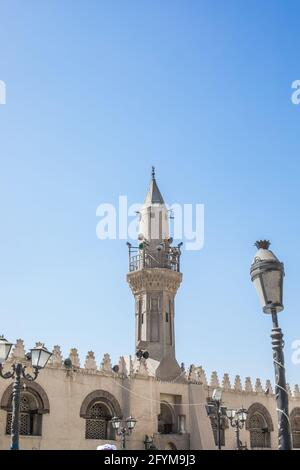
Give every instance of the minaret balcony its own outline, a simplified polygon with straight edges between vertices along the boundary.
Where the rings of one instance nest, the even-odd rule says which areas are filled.
[[[169,269],[176,272],[180,272],[180,247],[173,247],[169,246],[164,248],[163,244],[158,245],[157,250],[151,250],[144,247],[141,249],[138,247],[132,247],[131,244],[128,244],[129,250],[129,272],[140,271],[138,270],[147,269],[158,268]]]

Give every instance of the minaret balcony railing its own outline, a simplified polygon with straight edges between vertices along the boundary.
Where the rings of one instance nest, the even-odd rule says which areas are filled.
[[[180,272],[180,251],[176,248],[171,247],[169,252],[163,252],[151,253],[145,250],[140,250],[134,247],[130,247],[129,256],[129,271],[132,272],[144,269],[161,268],[169,269],[176,272]]]

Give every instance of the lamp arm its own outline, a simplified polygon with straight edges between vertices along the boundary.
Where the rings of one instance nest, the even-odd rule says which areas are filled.
[[[230,417],[229,419],[228,417],[231,427],[235,428],[236,426],[236,420],[232,417]]]
[[[24,379],[30,382],[31,382],[35,381],[39,373],[39,369],[36,367],[34,367],[34,375],[32,376],[28,373],[25,372],[26,368],[26,366],[23,366],[22,371],[22,375]]]
[[[4,373],[3,370],[3,366],[1,362],[0,365],[0,376],[4,379],[8,379],[13,378],[15,374],[15,369],[13,364],[12,368],[12,372],[8,372]]]

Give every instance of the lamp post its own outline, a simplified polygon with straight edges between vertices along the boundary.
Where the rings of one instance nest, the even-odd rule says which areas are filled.
[[[117,417],[113,417],[111,421],[112,422],[112,426],[115,430],[118,436],[120,436],[121,440],[121,449],[126,449],[126,436],[129,436],[132,432],[136,424],[136,420],[130,416],[124,422],[121,418]]]
[[[284,344],[282,331],[278,323],[277,313],[283,310],[283,288],[284,266],[269,248],[270,242],[266,240],[261,240],[254,243],[258,250],[252,263],[250,272],[252,281],[257,291],[261,304],[264,313],[271,314],[273,326],[271,334],[272,342],[274,369],[275,367],[275,390],[277,406],[278,420],[278,450],[291,450],[292,446],[291,441],[291,435],[288,406],[288,395],[286,385],[283,348]]]
[[[243,428],[247,418],[247,410],[243,408],[242,408],[238,410],[228,409],[227,408],[226,413],[232,427],[235,428],[236,436],[236,446],[237,450],[240,450],[241,446],[240,437],[240,430]]]
[[[12,370],[9,372],[3,372],[3,364],[7,359],[10,353],[13,344],[8,342],[2,335],[0,338],[0,376],[4,379],[14,379],[12,397],[12,412],[11,435],[11,450],[19,450],[19,439],[20,417],[20,405],[21,383],[21,378],[31,382],[36,380],[40,370],[44,368],[52,354],[42,344],[30,350],[30,355],[32,366],[34,370],[34,375],[32,376],[26,372],[26,366],[21,363],[16,363],[12,364]]]
[[[213,402],[210,404],[205,405],[207,414],[208,417],[214,420],[215,420],[217,429],[217,442],[218,450],[221,450],[221,428],[222,430],[221,423],[222,417],[226,417],[226,407],[222,406],[222,390],[217,388],[213,392],[211,401]]]

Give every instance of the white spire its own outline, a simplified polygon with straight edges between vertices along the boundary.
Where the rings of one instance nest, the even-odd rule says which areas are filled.
[[[164,205],[164,201],[156,182],[155,175],[155,169],[156,168],[152,167],[152,178],[150,182],[149,188],[145,199],[144,205],[159,204],[160,204]]]
[[[158,242],[169,238],[169,222],[168,211],[165,205],[164,200],[157,185],[155,177],[155,170],[152,166],[152,176],[147,194],[143,205],[140,211],[140,216],[139,233],[149,242],[153,241]]]

